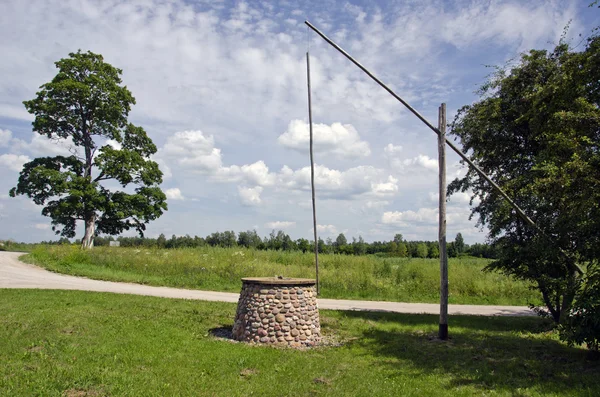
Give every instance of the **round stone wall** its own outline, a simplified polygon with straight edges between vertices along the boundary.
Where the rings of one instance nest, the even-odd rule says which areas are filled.
[[[243,284],[239,300],[232,333],[235,340],[259,344],[283,345],[293,347],[307,347],[317,345],[321,340],[319,315],[316,296],[315,280],[309,279],[263,278],[242,278]]]

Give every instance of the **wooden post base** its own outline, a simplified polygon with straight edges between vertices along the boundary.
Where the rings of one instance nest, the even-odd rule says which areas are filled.
[[[448,324],[439,324],[439,339],[442,340],[448,340]]]

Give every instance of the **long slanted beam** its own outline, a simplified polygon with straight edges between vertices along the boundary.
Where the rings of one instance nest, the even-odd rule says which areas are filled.
[[[315,32],[329,44],[337,50],[364,72],[391,95],[401,103],[435,133],[440,136],[440,131],[427,120],[421,114],[366,68],[328,37],[308,21],[304,23]],[[501,187],[497,184],[451,141],[445,138],[446,144],[453,150],[503,197],[524,221],[540,233],[551,241],[553,241],[508,195]],[[582,270],[577,264],[573,264],[578,273],[583,274]],[[566,257],[570,257],[561,249],[560,250]]]
[[[328,43],[337,50],[358,67],[401,103],[435,133],[439,135],[441,132],[426,119],[415,109],[372,73],[344,50],[308,21],[304,22],[308,26],[320,36]],[[483,178],[494,187],[497,192],[502,195],[521,217],[530,225],[537,228],[535,223],[498,185],[457,147],[449,140],[445,138],[446,144],[451,148]]]

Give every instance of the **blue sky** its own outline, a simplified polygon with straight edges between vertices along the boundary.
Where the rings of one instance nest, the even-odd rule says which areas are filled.
[[[28,2],[13,0],[0,5],[0,53],[4,54],[0,67],[0,238],[27,241],[54,239],[49,219],[40,215],[41,209],[25,198],[9,198],[7,193],[16,183],[21,164],[38,156],[68,152],[68,144],[53,144],[31,132],[31,119],[21,102],[33,98],[39,86],[57,74],[53,62],[79,49],[101,53],[106,61],[123,70],[123,80],[137,100],[129,119],[144,128],[160,149],[155,157],[166,176],[162,186],[168,197],[169,211],[148,226],[147,235],[206,235],[214,231],[255,229],[262,235],[279,228],[295,238],[312,236],[309,175],[306,74],[305,53],[310,47],[313,91],[318,228],[323,239],[344,232],[348,238],[362,236],[368,241],[390,239],[399,232],[409,239],[437,239],[437,151],[435,135],[390,96],[304,25],[306,18],[364,64],[435,124],[439,103],[447,102],[449,121],[460,107],[477,99],[474,92],[492,70],[485,65],[502,65],[530,48],[553,48],[570,20],[569,38],[575,47],[597,24],[598,10],[588,8],[589,1],[526,1],[266,2],[152,0],[97,1],[81,0],[43,0]],[[448,236],[461,232],[468,243],[485,241],[485,234],[471,220],[467,194],[453,196],[448,205]],[[448,180],[464,173],[454,154],[448,156]]]

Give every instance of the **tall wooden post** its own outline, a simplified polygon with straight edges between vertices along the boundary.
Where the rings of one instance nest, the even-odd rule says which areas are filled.
[[[444,340],[448,340],[448,262],[446,244],[446,169],[445,146],[446,140],[445,136],[446,130],[446,104],[443,102],[439,109],[438,126],[439,131],[438,138],[439,183],[439,240],[440,262],[440,309],[439,332],[439,339]]]
[[[319,275],[318,248],[317,223],[316,218],[315,186],[314,179],[314,171],[313,148],[313,128],[312,117],[311,94],[310,65],[310,61],[309,52],[306,53],[307,65],[307,75],[308,97],[309,128],[310,136],[310,151],[311,173],[311,182],[312,202],[313,218],[315,262],[316,276],[316,282],[317,296],[320,292]]]

